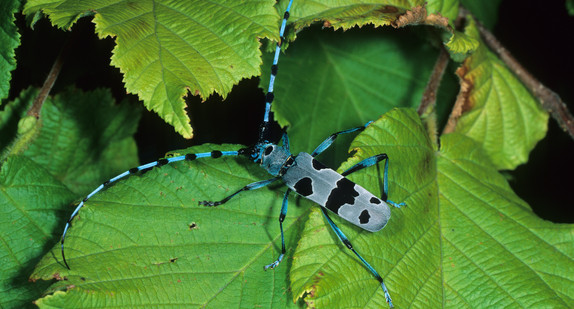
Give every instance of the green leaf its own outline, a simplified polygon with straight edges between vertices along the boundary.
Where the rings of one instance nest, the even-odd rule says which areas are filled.
[[[392,215],[385,229],[376,233],[371,233],[347,224],[342,219],[332,217],[352,242],[354,247],[384,278],[397,307],[406,307],[407,295],[400,296],[408,282],[425,282],[429,274],[436,274],[434,269],[439,261],[438,255],[425,255],[415,259],[413,255],[421,254],[426,247],[432,248],[433,235],[437,234],[436,213],[438,197],[433,146],[414,111],[396,109],[384,115],[356,138],[353,143],[354,156],[342,165],[339,171],[345,170],[362,159],[381,153],[387,153],[389,157],[389,199],[398,202],[406,202],[407,206],[400,209],[391,209]],[[343,308],[360,307],[387,308],[380,285],[361,263],[336,238],[319,211],[315,210],[311,215],[295,253],[291,272],[293,295],[322,308],[335,306]],[[380,163],[380,168],[374,167],[352,174],[349,178],[377,195],[381,191],[382,167]],[[404,257],[405,251],[411,254]]]
[[[127,307],[141,306],[192,307],[205,306],[217,308],[238,306],[247,307],[293,307],[288,290],[287,271],[291,262],[289,257],[276,269],[264,272],[263,266],[276,260],[280,250],[280,236],[277,222],[283,190],[260,189],[240,195],[220,207],[199,206],[198,201],[220,199],[249,183],[269,177],[261,168],[246,159],[225,157],[220,159],[204,159],[188,162],[177,162],[119,182],[90,199],[73,222],[66,240],[66,254],[71,270],[67,270],[62,263],[59,246],[46,256],[37,267],[33,277],[47,279],[57,276],[66,279],[53,286],[52,291],[66,289],[37,301],[41,308],[53,306],[105,308],[112,306]],[[283,226],[287,236],[287,243],[293,245],[307,209],[292,206]],[[189,149],[184,153],[212,151],[212,147],[201,146]],[[238,149],[238,146],[221,146],[216,149]]]
[[[438,52],[428,44],[420,40],[408,29],[395,30],[391,29],[379,30],[355,29],[344,32],[338,31],[313,29],[301,33],[298,38],[280,58],[280,64],[275,86],[275,99],[273,105],[274,116],[282,126],[288,126],[292,152],[305,151],[309,152],[328,136],[336,131],[358,126],[376,118],[393,107],[398,106],[416,107],[420,102],[427,78],[430,74]],[[326,155],[336,153],[336,161],[341,162],[347,157],[347,145],[338,141],[346,137],[341,137]],[[261,85],[267,85],[269,76],[262,78]],[[271,56],[265,62],[271,64]],[[326,159],[327,163],[331,164],[332,160]]]
[[[467,36],[466,34],[455,30],[455,21],[459,14],[460,1],[456,0],[435,0],[428,2],[427,7],[428,11],[433,15],[427,17],[427,23],[435,26],[443,30],[443,42],[445,47],[453,60],[458,62],[462,61],[476,50],[479,44],[475,38]],[[480,4],[475,5],[475,7],[482,8]],[[444,18],[448,19],[445,21],[442,19]]]
[[[425,1],[417,0],[377,0],[366,3],[364,1],[352,0],[327,0],[318,2],[305,2],[304,5],[297,5],[296,0],[291,11],[292,13],[289,21],[295,24],[295,29],[302,29],[318,21],[323,21],[327,25],[336,29],[349,29],[356,26],[362,26],[371,24],[375,26],[379,26],[388,25],[413,7],[424,5]],[[281,1],[279,8],[281,12],[285,10],[288,1]]]
[[[46,244],[53,244],[56,240],[53,234],[54,229],[61,226],[61,209],[74,199],[75,195],[49,173],[44,167],[23,156],[8,157],[0,169],[0,232],[2,243],[0,250],[0,297],[3,308],[33,308],[31,301],[37,298],[48,285],[44,283],[38,283],[34,284],[28,281],[28,277],[38,260],[45,251]]]
[[[442,136],[440,152],[435,152],[417,115],[411,110],[400,109],[389,112],[359,135],[351,147],[357,153],[339,169],[345,169],[365,158],[380,153],[387,153],[389,157],[389,198],[396,202],[406,202],[407,206],[392,209],[392,216],[386,228],[376,233],[370,233],[336,220],[352,242],[355,248],[383,277],[397,307],[455,308],[468,307],[545,307],[560,308],[574,306],[573,273],[563,271],[574,267],[574,226],[570,224],[555,224],[539,219],[524,202],[514,194],[507,182],[491,163],[475,142],[459,134]],[[379,284],[352,253],[339,243],[319,212],[315,209],[307,222],[295,254],[291,274],[293,294],[318,308],[346,307],[381,308],[385,306],[384,294]],[[353,174],[349,177],[372,192],[380,190],[381,170],[371,168]]]
[[[104,180],[137,164],[137,153],[132,136],[139,118],[139,109],[124,103],[115,105],[108,90],[98,90],[84,93],[77,90],[70,90],[45,101],[39,119],[32,123],[34,134],[22,138],[17,131],[31,118],[24,116],[37,94],[37,89],[30,89],[21,93],[20,97],[8,103],[0,114],[0,138],[7,154],[14,153],[14,148],[20,148],[19,155],[8,155],[6,161],[2,162],[0,173],[0,226],[3,244],[0,262],[3,270],[0,282],[0,297],[3,308],[13,308],[30,307],[48,286],[46,282],[30,284],[28,278],[39,259],[60,237],[65,220],[70,215],[72,202]]]
[[[23,154],[42,166],[76,193],[83,195],[93,190],[95,185],[131,167],[138,165],[136,144],[132,137],[136,130],[140,115],[140,109],[133,105],[125,103],[116,105],[109,90],[101,89],[87,92],[71,89],[63,93],[47,98],[42,107],[39,122],[34,124],[38,130],[33,138],[18,142],[25,144],[18,146],[24,149]],[[8,137],[15,138],[17,121],[24,122],[24,115],[37,94],[37,89],[29,89],[21,94],[19,98],[7,104],[6,110],[0,113],[0,130],[8,146]]]
[[[16,0],[4,0],[0,2],[0,100],[7,97],[10,89],[11,71],[16,67],[15,50],[20,45],[20,37],[17,31],[17,27],[14,23],[15,19],[15,13],[19,11],[20,7],[20,1]]]
[[[449,306],[459,307],[470,302],[489,306],[506,307],[517,306],[531,308],[537,307],[564,308],[574,306],[573,272],[563,271],[574,267],[574,224],[557,224],[540,219],[525,202],[515,195],[503,175],[499,174],[486,155],[478,148],[474,141],[454,133],[443,138],[441,155],[437,160],[438,175],[437,179],[440,189],[439,209],[441,228],[442,267],[444,271],[445,301]]]
[[[445,44],[445,46],[450,53],[451,57],[454,61],[460,62],[464,60],[476,50],[479,46],[479,42],[475,39],[466,35],[466,34],[458,31],[454,31],[454,34],[450,36],[450,39]]]
[[[410,1],[385,1],[366,3],[358,2],[354,0],[346,1],[323,1],[319,3],[307,3],[302,7],[294,6],[290,20],[297,31],[317,21],[323,21],[323,26],[346,30],[356,26],[372,25],[377,26],[391,25],[398,28],[410,25],[429,25],[441,29],[444,33],[444,42],[455,60],[460,61],[476,49],[477,41],[462,34],[454,31],[454,21],[458,15],[459,5],[459,0]],[[293,34],[288,33],[288,37],[294,38]],[[286,9],[282,5],[281,10]]]
[[[547,129],[548,113],[543,110],[538,102],[525,87],[495,55],[481,42],[480,46],[472,56],[467,59],[457,71],[461,81],[461,92],[457,100],[457,104],[460,110],[455,111],[462,114],[457,123],[455,130],[472,138],[481,143],[494,164],[500,169],[513,169],[517,166],[526,162],[529,154],[539,140],[545,136]],[[479,40],[479,35],[474,22],[470,22],[466,30],[466,34]]]
[[[189,92],[204,99],[214,93],[225,97],[241,79],[259,75],[261,63],[258,38],[269,38],[278,39],[278,15],[273,6],[275,2],[271,0],[261,1],[237,1],[233,0],[172,2],[167,0],[161,1],[73,1],[33,0],[27,2],[24,12],[30,15],[41,10],[49,16],[53,24],[68,29],[80,16],[93,15],[99,37],[117,37],[111,63],[122,71],[127,90],[138,95],[148,109],[156,112],[186,138],[191,138],[192,133],[183,98]]]

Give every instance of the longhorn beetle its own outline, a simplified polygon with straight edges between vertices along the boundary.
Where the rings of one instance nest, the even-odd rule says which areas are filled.
[[[278,68],[278,62],[286,26],[293,0],[290,0],[285,12],[280,29],[280,39],[276,47],[272,66],[263,122],[260,127],[259,138],[255,145],[235,151],[214,151],[202,153],[191,153],[180,156],[165,158],[133,168],[103,183],[80,202],[66,223],[61,240],[61,252],[64,264],[69,269],[69,265],[65,257],[64,242],[72,221],[88,199],[118,180],[130,175],[174,162],[187,160],[188,161],[206,157],[217,158],[225,156],[246,156],[266,170],[273,178],[252,183],[219,201],[200,201],[199,205],[214,207],[225,203],[241,192],[262,188],[280,179],[288,186],[283,199],[279,220],[281,235],[281,253],[274,262],[264,267],[265,270],[277,267],[284,257],[286,251],[283,228],[283,224],[288,208],[288,196],[293,191],[319,204],[327,222],[344,245],[353,252],[380,283],[389,306],[393,307],[389,292],[380,275],[353,247],[349,240],[330,218],[327,210],[367,231],[374,232],[381,230],[390,218],[389,204],[396,207],[404,205],[387,200],[388,188],[388,156],[384,154],[376,155],[363,160],[340,174],[325,166],[313,158],[329,148],[339,135],[363,131],[371,122],[364,125],[332,134],[317,147],[311,154],[301,153],[294,155],[290,153],[288,136],[285,132],[282,137],[282,146],[269,141],[270,117],[271,104],[274,98],[273,87]],[[383,198],[377,197],[359,185],[344,177],[361,169],[374,165],[384,160]]]

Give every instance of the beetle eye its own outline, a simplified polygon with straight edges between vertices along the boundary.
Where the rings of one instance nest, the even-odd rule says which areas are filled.
[[[264,151],[264,155],[266,155],[266,156],[270,154],[271,154],[271,153],[273,150],[273,146],[269,146],[267,147],[266,147]]]

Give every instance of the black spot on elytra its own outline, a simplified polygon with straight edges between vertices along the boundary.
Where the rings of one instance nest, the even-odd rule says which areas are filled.
[[[361,224],[365,224],[369,222],[371,216],[370,215],[368,211],[366,209],[362,211],[359,217],[359,220]]]
[[[303,177],[305,178],[300,179],[294,186],[295,191],[299,194],[303,196],[308,196],[312,194],[313,194],[312,181],[312,179],[308,177]]]
[[[341,178],[337,183],[337,185],[331,192],[326,203],[325,207],[337,214],[340,207],[345,204],[354,205],[355,199],[359,194],[355,189],[355,184],[349,180],[345,178]]]
[[[381,204],[381,200],[375,197],[371,197],[370,202],[372,204]]]
[[[273,147],[272,146],[268,146],[268,148],[267,146],[264,152],[264,155],[267,156],[271,154],[273,150]]]
[[[327,169],[327,167],[320,162],[316,160],[312,160],[312,165],[314,169],[318,171],[323,169]]]

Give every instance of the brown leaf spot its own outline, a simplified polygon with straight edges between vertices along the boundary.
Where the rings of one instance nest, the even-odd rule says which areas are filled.
[[[448,22],[448,18],[444,17],[439,13],[427,15],[429,14],[424,6],[417,6],[401,15],[393,22],[392,21],[391,25],[396,28],[400,28],[409,25],[417,25],[421,24],[433,26],[445,29],[452,32],[453,31],[451,27]]]
[[[468,76],[467,76],[469,69],[467,65],[467,61],[465,61],[462,66],[457,69],[455,73],[460,77],[460,91],[455,104],[460,104],[460,110],[461,114],[465,113],[473,108],[475,104],[470,98],[470,94],[474,87],[474,81]]]
[[[468,62],[468,58],[455,72],[460,79],[460,89],[458,95],[447,123],[443,131],[443,134],[449,133],[454,131],[459,118],[466,112],[470,110],[474,107],[474,102],[470,98],[470,94],[474,86],[474,81],[467,75],[469,71]]]
[[[398,9],[394,6],[392,6],[388,5],[376,10],[377,11],[384,14],[393,14],[398,12]]]
[[[63,280],[67,280],[66,279],[65,277],[61,277],[59,273],[56,273],[52,275],[53,278],[59,281]]]
[[[421,6],[417,6],[410,10],[407,11],[403,14],[398,16],[396,20],[391,23],[392,27],[399,28],[409,25],[415,25],[420,24],[424,22],[427,16],[427,12],[425,7]]]
[[[425,20],[425,24],[439,27],[444,28],[448,28],[450,27],[448,23],[448,18],[447,18],[443,16],[439,13],[435,14],[431,14],[427,16]]]

